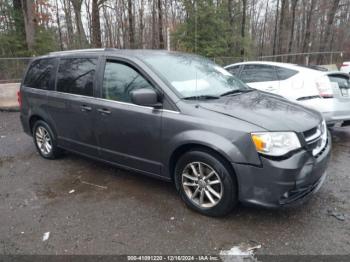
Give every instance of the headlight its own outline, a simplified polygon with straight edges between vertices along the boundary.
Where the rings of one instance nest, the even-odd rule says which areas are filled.
[[[286,154],[291,151],[292,151],[301,147],[301,145],[296,133],[292,132],[260,132],[251,134],[252,140],[258,152],[266,155],[275,156],[281,156]]]

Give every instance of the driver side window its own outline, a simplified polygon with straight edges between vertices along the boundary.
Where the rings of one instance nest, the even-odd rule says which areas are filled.
[[[102,98],[117,101],[131,103],[131,91],[143,88],[147,88],[154,89],[152,85],[140,74],[136,70],[129,66],[125,64],[117,62],[107,61],[105,67],[103,83],[102,92]]]

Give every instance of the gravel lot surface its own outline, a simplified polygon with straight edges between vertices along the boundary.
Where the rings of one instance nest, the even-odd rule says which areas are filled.
[[[321,190],[306,204],[297,208],[281,210],[267,210],[241,206],[230,215],[219,219],[202,216],[188,209],[179,198],[172,184],[160,181],[137,174],[122,170],[69,153],[59,160],[45,160],[38,155],[30,137],[23,133],[19,121],[19,113],[0,111],[0,254],[216,254],[237,245],[261,245],[256,254],[350,254],[350,128],[337,128],[332,130],[333,142],[332,159],[328,169],[328,176]],[[50,232],[47,240],[43,241],[45,232]]]

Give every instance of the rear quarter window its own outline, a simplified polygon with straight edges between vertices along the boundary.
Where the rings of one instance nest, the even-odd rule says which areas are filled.
[[[276,67],[276,72],[279,79],[280,80],[285,80],[290,78],[298,73],[298,71],[296,70],[289,69],[280,67]]]
[[[24,82],[24,86],[25,86],[38,89],[51,90],[53,89],[53,85],[50,82],[51,76],[54,70],[55,66],[55,61],[57,61],[53,58],[49,58],[51,59],[42,59],[33,61],[30,66],[25,77]]]
[[[226,70],[232,74],[232,75],[237,76],[238,76],[238,75],[240,71],[240,67],[242,66],[238,65],[236,66],[234,66],[226,68]]]

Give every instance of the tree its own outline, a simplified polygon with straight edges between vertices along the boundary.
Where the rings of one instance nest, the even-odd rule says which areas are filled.
[[[307,13],[306,24],[305,34],[302,47],[302,52],[304,53],[309,51],[309,47],[311,43],[310,41],[311,35],[311,27],[312,17],[314,12],[316,1],[317,0],[311,0],[311,2],[309,10]]]
[[[67,32],[67,38],[66,36],[67,42],[67,47],[69,48],[73,48],[75,45],[73,39],[73,34],[74,36],[73,30],[72,13],[71,15],[70,1],[68,0],[62,0],[63,2],[63,9],[65,16],[65,21]]]
[[[130,48],[135,48],[135,44],[134,29],[134,19],[133,15],[132,0],[128,0],[128,12],[129,30],[129,42]]]
[[[227,32],[231,31],[228,15],[228,9],[224,2],[218,1],[197,0],[195,1],[187,0],[183,2],[186,13],[183,24],[181,24],[173,35],[174,41],[172,42],[176,42],[176,48],[189,52],[193,52],[210,57],[232,55],[232,54],[228,48],[230,42],[236,40],[232,38],[232,34],[228,34]]]
[[[278,53],[281,54],[285,53],[285,48],[284,41],[286,38],[286,30],[287,28],[286,23],[288,12],[289,5],[288,0],[281,0],[281,9],[279,25],[279,29],[278,48]]]
[[[78,46],[82,48],[88,46],[86,36],[83,25],[81,17],[81,9],[83,1],[84,0],[70,0],[72,4],[75,16],[75,19],[78,36]]]
[[[156,3],[155,1],[157,0],[151,0],[152,8],[152,48],[156,48],[156,20],[157,22],[156,15]]]
[[[279,13],[279,6],[280,0],[277,0],[276,10],[274,31],[273,46],[273,50],[272,55],[274,56],[276,54],[277,38],[278,27]]]
[[[145,27],[144,22],[144,1],[142,0],[140,2],[139,15],[140,19],[139,20],[139,28],[140,32],[139,37],[139,44],[140,48],[144,48],[144,31]]]
[[[102,47],[101,38],[101,29],[100,22],[99,5],[99,1],[97,0],[92,0],[92,15],[91,13],[92,19],[91,26],[92,24],[92,46],[98,48]]]
[[[292,46],[294,38],[294,34],[295,20],[295,16],[296,8],[298,1],[299,0],[293,0],[292,3],[292,16],[290,30],[290,34],[288,48],[288,53],[290,54],[292,50]],[[291,60],[291,56],[288,57],[288,62],[292,61]]]
[[[240,53],[242,58],[244,59],[245,53],[245,40],[244,42],[245,36],[246,18],[247,0],[242,0],[242,15],[241,32],[241,36],[242,42],[241,47],[241,51]]]
[[[158,21],[159,29],[158,27],[159,41],[159,49],[164,49],[165,45],[164,44],[163,27],[163,22],[162,1],[160,0],[158,0]]]
[[[16,32],[23,36],[25,36],[25,35],[24,16],[22,14],[22,9],[23,9],[21,0],[13,0],[13,15],[15,24],[15,28]]]
[[[29,51],[34,51],[35,37],[35,27],[34,8],[34,4],[33,0],[21,0],[22,10],[23,15],[24,19],[25,33],[27,46]]]
[[[60,45],[60,49],[63,50],[63,49],[62,32],[60,19],[59,12],[58,4],[58,0],[55,0],[56,15],[56,19],[58,28],[59,39]]]
[[[320,44],[319,52],[324,52],[328,44],[329,44],[331,31],[333,24],[336,12],[339,6],[339,4],[340,0],[333,0],[331,3],[331,7],[328,12],[327,17],[327,21],[324,35],[323,40]],[[321,64],[322,62],[323,56],[321,53],[318,58],[318,64]]]

